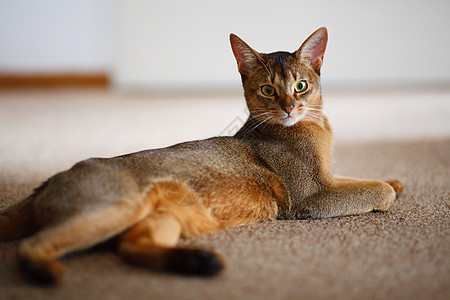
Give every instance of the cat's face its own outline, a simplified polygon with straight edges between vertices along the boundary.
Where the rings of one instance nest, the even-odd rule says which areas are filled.
[[[286,126],[292,126],[301,120],[318,118],[321,108],[320,83],[320,69],[327,40],[327,32],[325,28],[321,28],[310,36],[295,53],[277,52],[268,54],[258,53],[251,48],[235,35],[231,35],[231,43],[242,78],[246,100],[251,116],[256,122],[280,124]]]

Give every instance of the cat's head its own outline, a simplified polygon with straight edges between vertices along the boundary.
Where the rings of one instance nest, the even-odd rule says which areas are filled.
[[[291,126],[303,119],[313,119],[321,111],[320,70],[327,42],[327,29],[323,27],[314,32],[301,46],[295,53],[283,52],[277,52],[266,54],[256,52],[242,40],[234,34],[230,35],[231,46],[238,65],[238,69],[241,75],[246,99],[251,117],[261,122]]]

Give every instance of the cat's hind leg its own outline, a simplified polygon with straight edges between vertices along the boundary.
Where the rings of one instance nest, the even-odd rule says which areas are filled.
[[[98,208],[95,210],[77,214],[67,219],[48,224],[43,230],[32,236],[23,240],[19,246],[19,259],[23,267],[32,277],[32,279],[40,283],[59,283],[62,279],[64,271],[64,267],[57,259],[63,255],[73,251],[85,249],[108,239],[116,235],[130,227],[144,218],[150,211],[153,206],[149,203],[145,205],[135,206],[125,203],[118,203],[105,207]]]
[[[134,226],[122,235],[120,239],[119,249],[119,253],[124,260],[133,264],[151,269],[151,270],[175,272],[188,275],[207,276],[212,276],[219,272],[222,268],[222,264],[215,254],[209,251],[201,249],[197,249],[177,248],[176,245],[180,237],[182,231],[182,227],[178,219],[168,212],[157,212],[151,214],[145,219]]]
[[[201,249],[190,249],[176,247],[180,236],[189,237],[196,236],[221,229],[223,225],[211,217],[210,211],[203,201],[184,184],[169,180],[160,182],[148,196],[155,205],[155,209],[143,220],[136,224],[121,235],[119,243],[119,253],[124,260],[137,265],[160,271],[166,271],[201,276],[209,276],[214,275],[222,269],[222,263],[213,252]]]

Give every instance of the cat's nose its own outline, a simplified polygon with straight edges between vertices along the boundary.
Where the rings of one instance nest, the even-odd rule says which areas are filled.
[[[287,105],[282,106],[282,109],[289,115],[292,111],[294,107],[294,104],[292,103]]]

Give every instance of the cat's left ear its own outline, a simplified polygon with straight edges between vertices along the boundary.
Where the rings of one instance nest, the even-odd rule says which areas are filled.
[[[241,39],[237,36],[233,34],[230,34],[230,41],[233,53],[236,59],[238,65],[238,69],[241,75],[245,77],[249,75],[250,71],[256,67],[261,59],[258,53],[254,50]]]
[[[325,51],[327,45],[328,37],[327,28],[323,27],[315,31],[314,33],[310,35],[296,52],[297,59],[305,61],[314,69],[317,74],[320,74],[320,68],[321,68]]]

